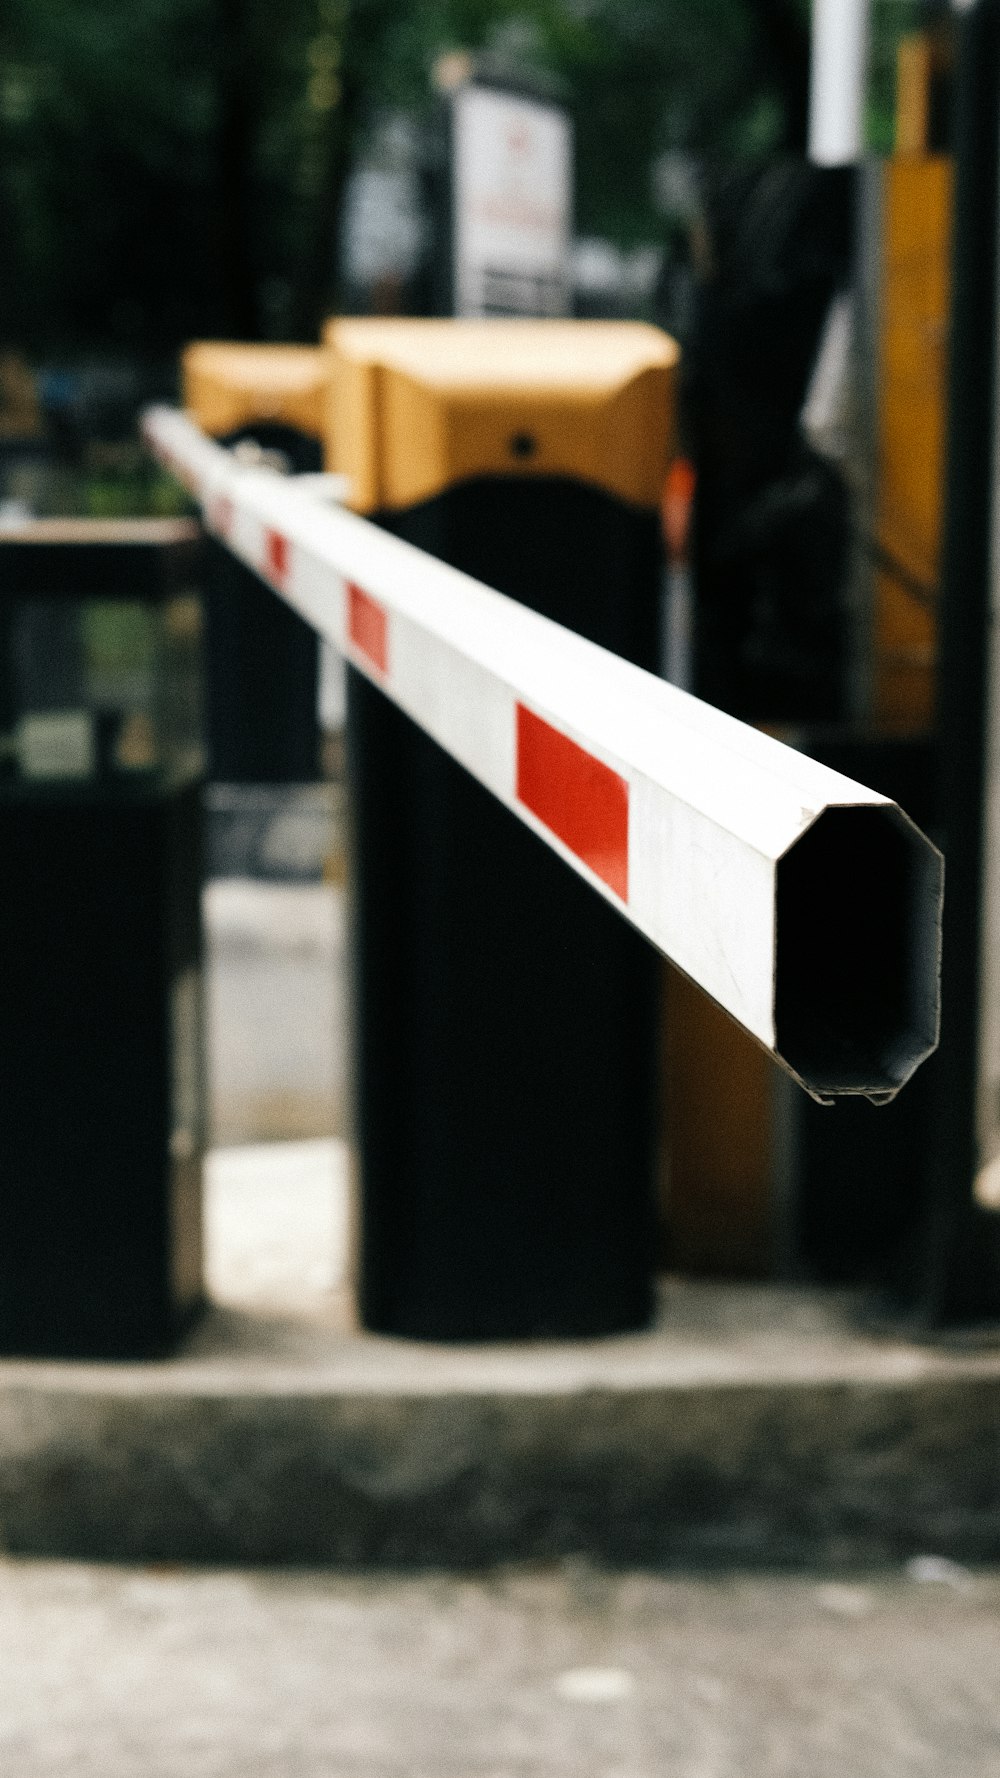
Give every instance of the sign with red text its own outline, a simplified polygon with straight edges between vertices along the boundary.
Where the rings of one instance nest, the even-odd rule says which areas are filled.
[[[557,106],[472,83],[459,89],[453,100],[453,208],[454,308],[457,316],[521,315],[532,317],[564,316],[571,310],[569,273],[572,193],[572,127],[566,114]]]

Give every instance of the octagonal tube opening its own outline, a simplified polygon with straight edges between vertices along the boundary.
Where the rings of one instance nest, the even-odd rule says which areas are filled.
[[[894,805],[862,805],[827,809],[777,864],[776,1053],[817,1099],[855,1093],[882,1102],[890,1100],[937,1044],[940,982],[940,930],[944,860],[923,834]]]

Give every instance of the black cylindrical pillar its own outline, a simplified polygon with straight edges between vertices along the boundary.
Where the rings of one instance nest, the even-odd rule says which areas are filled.
[[[596,1335],[642,1326],[651,1314],[655,1242],[653,1221],[660,964],[654,953],[617,913],[372,685],[351,672],[348,707],[348,753],[353,832],[356,1102],[361,1182],[359,1308],[368,1328],[441,1341]],[[431,553],[649,669],[658,663],[659,559],[657,518],[652,508],[571,474],[507,472],[502,460],[511,440],[535,438],[526,393],[516,429],[498,392],[479,389],[480,413],[497,405],[499,471],[449,480],[427,499],[375,509],[381,523]],[[666,402],[657,439],[635,436],[634,450],[666,456]]]

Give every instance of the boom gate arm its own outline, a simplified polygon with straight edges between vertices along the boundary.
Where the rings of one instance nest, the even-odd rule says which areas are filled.
[[[694,698],[317,495],[317,485],[242,464],[175,409],[153,408],[143,418],[147,445],[197,500],[208,528],[759,1042],[818,1100],[851,1094],[889,1101],[935,1047],[938,1038],[943,858],[893,802]]]

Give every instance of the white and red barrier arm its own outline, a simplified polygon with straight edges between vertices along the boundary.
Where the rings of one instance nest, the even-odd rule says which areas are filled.
[[[890,1098],[937,1043],[941,856],[889,800],[740,723],[385,532],[269,470],[245,467],[177,411],[157,407],[143,421],[148,446],[199,501],[206,527],[266,582],[792,1072],[817,1098],[855,1093]]]

